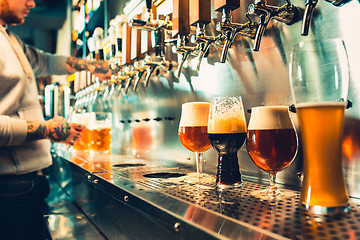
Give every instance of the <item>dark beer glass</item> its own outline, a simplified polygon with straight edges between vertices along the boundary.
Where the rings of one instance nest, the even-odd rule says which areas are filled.
[[[217,186],[220,188],[228,188],[241,186],[242,182],[242,179],[239,166],[237,154],[239,150],[242,146],[246,138],[246,121],[241,97],[214,97],[211,102],[208,125],[208,135],[211,145],[218,153],[218,162],[216,180]]]
[[[196,179],[187,178],[187,180],[192,181],[197,181],[204,178],[205,174],[202,173],[203,157],[203,153],[208,150],[211,146],[208,137],[207,130],[209,110],[210,104],[207,102],[190,102],[182,104],[182,110],[178,134],[180,140],[184,147],[191,151],[195,153],[195,159],[197,172]]]
[[[294,191],[280,190],[277,186],[275,181],[277,172],[281,171],[290,165],[297,153],[298,145],[298,140],[295,128],[289,114],[288,106],[263,106],[261,107],[253,107],[251,111],[251,117],[249,122],[246,145],[248,153],[255,164],[270,175],[270,185],[264,190],[258,190],[251,193],[252,196],[265,200],[279,200],[294,196]]]

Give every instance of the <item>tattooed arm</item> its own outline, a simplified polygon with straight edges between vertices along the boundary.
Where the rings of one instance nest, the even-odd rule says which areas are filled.
[[[112,73],[109,65],[108,62],[104,61],[91,61],[78,58],[74,57],[69,57],[66,62],[66,67],[70,74],[79,71],[86,70],[92,73],[97,77],[101,79],[101,80],[110,78]]]
[[[86,127],[80,124],[68,123],[64,118],[60,117],[56,117],[47,121],[28,121],[27,139],[25,140],[30,141],[42,139],[49,139],[53,142],[65,143],[71,145],[81,136],[80,132]]]

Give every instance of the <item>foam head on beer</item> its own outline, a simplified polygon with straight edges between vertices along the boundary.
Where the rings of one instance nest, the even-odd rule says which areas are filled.
[[[228,105],[230,106],[222,105],[220,109],[213,105],[210,111],[214,111],[214,113],[209,115],[208,133],[242,133],[247,131],[246,122],[244,112],[241,108],[242,107],[239,101],[239,105]]]
[[[291,129],[294,127],[289,115],[288,106],[262,106],[258,107],[253,107],[251,113],[251,117],[249,123],[248,130],[258,129]]]
[[[187,102],[189,103],[184,103],[182,106],[182,113],[180,122],[180,126],[207,126],[208,124],[208,119],[209,113],[210,103],[206,102]]]

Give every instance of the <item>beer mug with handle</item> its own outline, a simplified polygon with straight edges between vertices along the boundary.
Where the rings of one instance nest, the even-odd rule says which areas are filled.
[[[343,174],[342,159],[342,139],[349,81],[349,68],[347,54],[344,42],[340,39],[302,41],[294,46],[291,53],[291,60],[289,66],[290,85],[299,123],[302,140],[304,161],[303,180],[300,200],[303,207],[310,213],[319,215],[336,214],[346,212],[350,210],[348,195]]]

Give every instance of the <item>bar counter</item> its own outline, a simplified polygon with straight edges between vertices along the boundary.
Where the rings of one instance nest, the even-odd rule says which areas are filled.
[[[217,190],[214,180],[197,184],[188,180],[190,175],[195,174],[195,170],[188,166],[163,160],[152,161],[124,155],[77,152],[70,152],[61,146],[55,146],[52,150],[54,162],[50,176],[55,177],[59,184],[72,198],[74,202],[106,237],[110,239],[256,239],[360,239],[360,199],[351,198],[351,211],[344,216],[332,217],[314,217],[304,212],[299,203],[299,189],[293,189],[296,197],[281,201],[260,201],[249,194],[254,190],[266,187],[265,183],[260,183],[255,177],[243,176],[243,185],[235,189]]]

